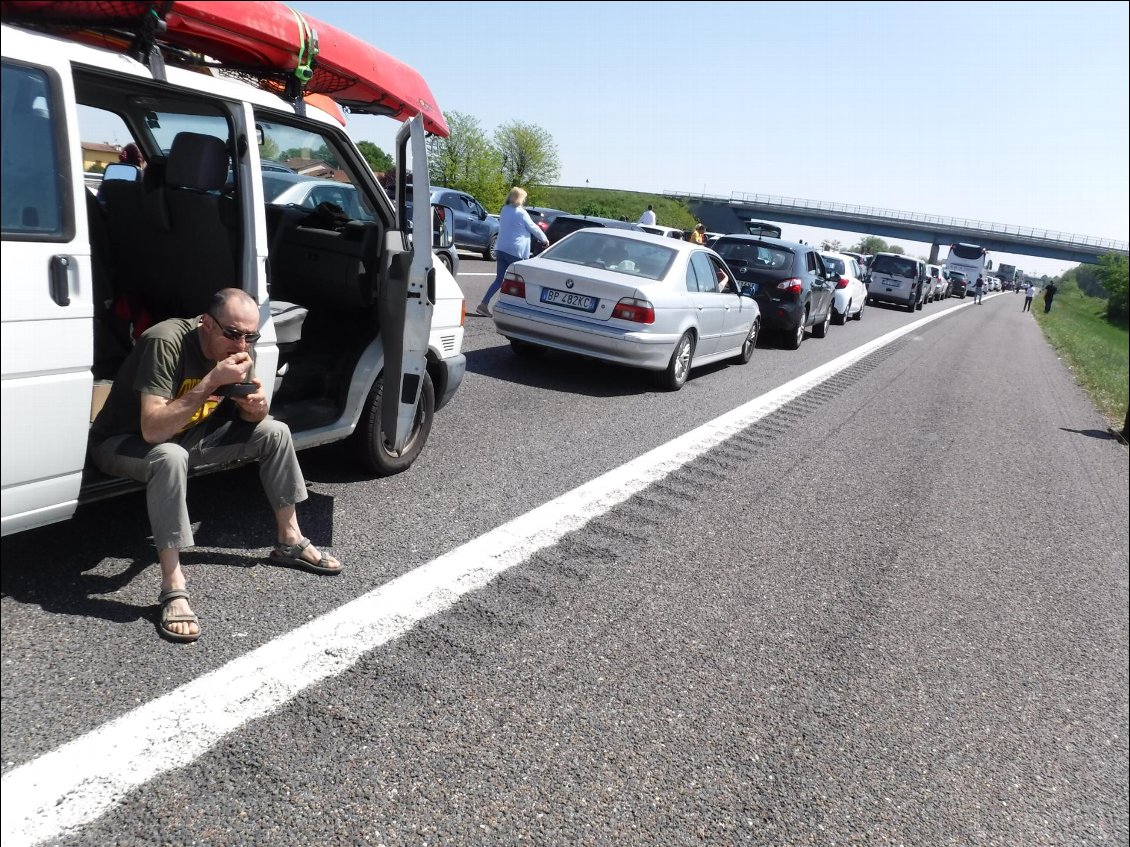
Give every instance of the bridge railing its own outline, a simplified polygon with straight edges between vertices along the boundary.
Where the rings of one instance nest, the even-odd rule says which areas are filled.
[[[747,204],[791,210],[803,210],[835,213],[857,217],[867,217],[936,225],[944,228],[973,230],[1057,242],[1066,246],[1082,246],[1108,249],[1125,253],[1130,247],[1127,242],[1048,230],[969,219],[954,218],[908,211],[742,192],[733,192],[728,196],[665,191],[664,196],[713,201],[730,204]]]

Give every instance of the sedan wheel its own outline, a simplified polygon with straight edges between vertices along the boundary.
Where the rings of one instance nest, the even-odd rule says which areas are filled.
[[[742,364],[747,364],[750,360],[755,349],[760,326],[760,318],[755,318],[747,335],[744,342],[740,353],[737,359]]]
[[[862,303],[861,303],[858,311],[855,316],[855,320],[860,321],[862,320],[865,304],[866,306],[866,300]]]
[[[678,391],[685,383],[688,376],[695,346],[693,334],[688,330],[679,340],[675,347],[667,368],[658,374],[659,383],[661,387],[671,391]]]
[[[813,333],[815,337],[822,338],[826,337],[831,321],[831,307],[829,310],[821,324],[813,326]]]
[[[794,350],[799,349],[805,337],[805,326],[807,319],[807,311],[796,329],[793,335],[789,340],[789,347]]]

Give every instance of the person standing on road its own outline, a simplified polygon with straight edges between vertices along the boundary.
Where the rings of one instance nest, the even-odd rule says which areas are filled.
[[[642,225],[647,225],[654,226],[657,222],[657,218],[652,205],[649,204],[645,212],[641,214],[638,223]]]
[[[343,565],[331,555],[318,551],[300,531],[294,506],[308,497],[288,426],[268,416],[268,403],[260,380],[254,377],[253,345],[258,341],[259,306],[249,293],[231,287],[215,293],[205,314],[192,318],[174,318],[158,323],[144,332],[117,374],[108,399],[90,428],[90,455],[96,467],[110,475],[130,478],[145,484],[149,518],[161,568],[159,630],[164,637],[177,642],[191,642],[200,637],[199,620],[190,607],[179,553],[195,544],[186,501],[188,472],[196,466],[257,459],[260,479],[276,519],[278,540],[269,557],[272,562],[321,574],[340,574]],[[244,395],[229,392],[239,382],[248,388]]]
[[[982,301],[985,283],[982,275],[979,275],[976,281],[974,288],[974,304],[981,304]]]
[[[526,191],[519,187],[512,187],[499,216],[500,224],[496,247],[496,276],[476,309],[478,314],[488,317],[492,315],[489,302],[500,289],[508,268],[516,262],[530,257],[530,238],[532,234],[542,245],[548,245],[548,240],[545,234],[532,220],[526,210],[522,207],[528,195]]]
[[[1051,312],[1052,302],[1057,291],[1057,287],[1053,282],[1049,282],[1044,289],[1045,314]]]
[[[1025,299],[1022,311],[1029,311],[1037,288],[1030,282],[1025,290]]]

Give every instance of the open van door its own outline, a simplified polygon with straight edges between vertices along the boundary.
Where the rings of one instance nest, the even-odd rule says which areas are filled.
[[[75,102],[69,63],[50,59],[18,33],[5,31],[2,72],[2,172],[0,176],[2,248],[0,270],[3,276],[0,315],[0,396],[2,424],[2,535],[68,518],[76,509],[85,457],[91,410],[93,349],[93,293],[85,190],[77,129],[77,115],[64,104]]]
[[[414,240],[409,252],[398,255],[396,266],[381,289],[378,305],[384,349],[384,389],[382,397],[381,422],[389,450],[395,454],[404,449],[412,432],[426,369],[426,359],[435,295],[435,285],[432,250],[427,237]],[[423,118],[418,115],[402,125],[397,136],[397,215],[401,233],[408,232],[406,202],[410,151],[413,195],[428,199],[430,194]],[[432,231],[432,208],[428,202],[413,203],[411,232],[428,233]]]

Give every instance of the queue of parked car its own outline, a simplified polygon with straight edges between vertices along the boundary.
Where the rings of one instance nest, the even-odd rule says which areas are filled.
[[[881,302],[914,310],[953,294],[956,285],[941,267],[902,254],[880,253],[868,257],[758,234],[730,234],[714,237],[711,247],[655,232],[653,227],[615,219],[567,214],[558,210],[539,210],[538,223],[544,227],[550,244],[537,255],[509,267],[492,315],[497,331],[507,338],[516,356],[537,357],[552,349],[650,371],[661,387],[678,391],[685,383],[691,369],[719,361],[749,362],[762,331],[772,332],[789,349],[798,349],[808,335],[823,338],[831,325],[862,319],[867,304]]]

